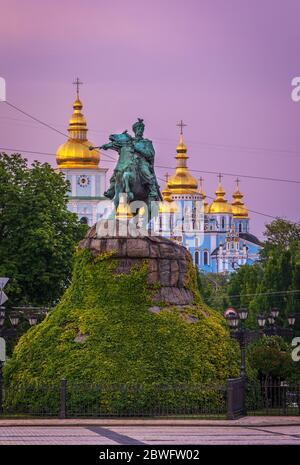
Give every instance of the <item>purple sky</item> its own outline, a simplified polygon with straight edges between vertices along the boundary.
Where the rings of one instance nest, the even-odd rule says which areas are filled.
[[[156,164],[173,166],[178,134],[176,123],[182,118],[188,125],[183,135],[190,154],[189,167],[194,169],[276,177],[300,180],[300,103],[294,103],[290,98],[292,77],[300,75],[300,0],[294,0],[65,0],[1,0],[0,53],[0,75],[7,81],[7,100],[65,132],[74,96],[73,79],[78,75],[83,82],[81,96],[90,131],[90,140],[98,144],[106,142],[109,134],[129,128],[136,117],[144,117],[146,124],[146,137],[153,139],[156,149]],[[0,146],[53,153],[64,140],[63,136],[42,127],[1,103],[0,108]],[[284,216],[299,221],[299,184],[264,181],[241,178],[241,188],[250,209],[275,216]],[[251,230],[260,236],[268,218],[251,213]],[[204,174],[206,194],[213,195],[217,182],[216,175]],[[223,183],[229,199],[233,190],[234,178],[225,175]],[[55,156],[39,156],[39,160],[55,163]],[[166,169],[157,169],[157,175],[162,178]],[[111,163],[102,161],[102,166],[111,167]]]

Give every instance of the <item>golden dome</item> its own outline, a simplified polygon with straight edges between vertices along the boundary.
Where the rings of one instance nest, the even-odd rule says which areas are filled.
[[[225,196],[225,192],[221,184],[221,175],[219,175],[219,183],[217,189],[215,193],[216,197],[211,204],[209,208],[209,213],[214,214],[232,213],[232,209],[231,204],[227,202],[227,200],[223,197]]]
[[[241,218],[247,218],[248,216],[248,210],[243,201],[243,194],[240,192],[239,187],[239,179],[237,179],[236,182],[236,189],[232,196],[233,197],[232,206],[232,212],[234,216],[234,217]]]
[[[199,193],[201,197],[202,205],[201,210],[202,208],[202,212],[205,214],[209,213],[209,206],[207,201],[206,200],[206,195],[203,189],[203,179],[204,178],[200,177],[199,182],[200,186]]]
[[[93,145],[87,138],[87,126],[85,118],[81,111],[83,106],[79,98],[78,91],[73,107],[73,113],[69,122],[68,132],[69,136],[68,140],[59,147],[56,154],[56,158],[57,164],[60,169],[71,168],[98,168],[100,158],[100,154],[98,150],[89,150],[89,147]]]
[[[177,154],[175,158],[176,158],[176,169],[175,174],[170,177],[168,181],[167,185],[170,190],[172,194],[193,194],[197,193],[198,186],[197,181],[190,173],[187,167],[187,159],[190,158],[186,155],[187,151],[187,147],[183,142],[182,130],[180,134],[180,139],[176,149]]]

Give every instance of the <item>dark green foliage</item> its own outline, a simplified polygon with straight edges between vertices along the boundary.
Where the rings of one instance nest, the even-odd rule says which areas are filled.
[[[300,330],[300,314],[298,312],[300,293],[294,292],[300,289],[300,224],[294,223],[281,219],[277,219],[270,224],[266,226],[266,230],[265,235],[267,239],[261,252],[261,262],[251,266],[246,266],[240,267],[238,271],[230,276],[230,280],[227,289],[230,303],[234,308],[243,307],[249,307],[249,317],[247,321],[247,326],[251,328],[257,328],[257,314],[269,312],[272,307],[278,307],[280,311],[278,322],[279,325],[287,325],[287,317],[289,313],[298,313],[298,317],[296,319],[296,329]]]
[[[224,383],[228,377],[234,377],[238,375],[239,358],[237,346],[230,337],[226,324],[221,316],[203,304],[179,310],[175,307],[167,307],[157,314],[149,312],[152,291],[146,283],[147,269],[146,264],[139,268],[133,269],[129,275],[114,275],[115,264],[112,257],[103,255],[94,260],[87,250],[81,250],[77,254],[72,281],[58,306],[36,327],[32,328],[20,339],[12,357],[5,366],[5,380],[7,384],[20,386],[56,383],[63,377],[70,383],[143,385],[148,386],[147,402],[152,402],[155,391],[150,387],[156,384],[175,384]],[[83,342],[73,342],[78,333],[88,336]],[[22,400],[17,394],[9,400],[15,405]],[[196,323],[190,323],[187,315],[194,315],[200,320]],[[202,299],[198,295],[194,297],[199,303]],[[88,402],[83,392],[82,402]],[[32,401],[29,394],[28,402]]]
[[[63,292],[70,276],[73,254],[77,243],[84,235],[87,228],[78,222],[76,215],[67,211],[67,193],[70,187],[61,174],[57,174],[49,164],[41,164],[35,161],[30,168],[26,160],[17,154],[12,155],[0,154],[0,275],[10,277],[10,281],[6,288],[10,305],[51,305],[56,302]]]
[[[228,285],[229,277],[225,275],[217,273],[207,273],[207,274],[197,271],[197,277],[198,287],[202,297],[205,303],[209,306],[217,310],[223,315],[224,311],[229,304],[228,290],[227,289]]]
[[[264,337],[249,345],[247,351],[247,356],[250,368],[257,372],[257,376],[263,381],[274,380],[300,380],[300,371],[299,362],[293,362],[291,353],[292,351],[292,347],[279,336],[272,336],[270,337]]]

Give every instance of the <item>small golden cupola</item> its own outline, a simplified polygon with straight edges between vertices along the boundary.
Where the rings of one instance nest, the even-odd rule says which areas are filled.
[[[248,218],[248,209],[245,205],[242,199],[243,199],[244,195],[240,192],[239,187],[239,180],[237,177],[236,182],[236,189],[232,196],[233,197],[232,206],[232,212],[234,217],[237,218]]]
[[[171,191],[168,186],[168,184],[169,176],[167,172],[165,176],[165,181],[166,183],[165,188],[161,191],[163,199],[163,201],[167,201],[168,202],[172,201],[171,196]]]
[[[59,147],[56,154],[56,158],[57,164],[59,169],[84,168],[98,168],[100,158],[100,154],[98,150],[89,150],[89,147],[93,145],[87,138],[87,132],[88,130],[86,121],[82,111],[83,106],[79,98],[79,84],[81,84],[78,79],[74,82],[77,86],[76,98],[73,105],[73,113],[69,122],[68,133],[69,137],[68,140]]]
[[[197,181],[190,173],[187,166],[187,159],[189,158],[187,155],[187,148],[183,141],[183,133],[182,129],[184,125],[182,121],[177,125],[181,127],[180,132],[180,136],[179,143],[176,149],[177,154],[175,158],[176,158],[176,169],[174,174],[169,179],[167,184],[172,194],[193,194],[197,193],[198,186]]]
[[[172,195],[171,191],[168,186],[169,174],[168,176],[168,172],[165,176],[165,179],[166,183],[165,188],[161,191],[163,199],[163,202],[160,202],[159,211],[161,213],[174,213],[178,211],[177,203],[173,201],[171,195]]]
[[[214,214],[222,214],[227,213],[231,214],[232,212],[232,208],[230,203],[224,198],[225,194],[225,192],[221,184],[221,180],[222,176],[223,175],[219,174],[219,181],[218,186],[216,192],[215,190],[216,197],[211,204],[209,208],[209,213]]]
[[[209,205],[207,201],[206,200],[206,195],[203,188],[203,178],[201,177],[200,176],[199,183],[200,186],[199,193],[201,197],[202,205],[202,210],[204,214],[205,214],[209,213]]]

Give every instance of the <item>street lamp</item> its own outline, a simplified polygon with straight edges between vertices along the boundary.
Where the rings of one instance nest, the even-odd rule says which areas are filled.
[[[279,315],[279,309],[277,308],[272,308],[270,314],[271,312],[272,317],[275,319],[277,319]]]
[[[245,321],[247,319],[248,315],[248,309],[244,308],[240,308],[238,311],[238,314],[241,321]]]
[[[289,316],[288,314],[288,323],[290,327],[293,327],[295,323],[295,316],[294,314],[290,314]]]
[[[18,325],[19,321],[19,317],[17,313],[11,313],[9,316],[10,321],[13,327],[16,327]]]
[[[245,358],[246,356],[246,331],[244,323],[248,316],[248,309],[242,308],[238,310],[238,316],[233,314],[229,314],[226,318],[229,326],[232,331],[233,335],[235,336],[238,341],[240,346],[241,354],[240,374],[241,378],[245,378],[246,374]],[[240,329],[237,331],[238,326],[240,321]]]
[[[35,326],[37,324],[38,320],[37,316],[33,314],[29,316],[28,319],[30,326]]]
[[[273,326],[275,323],[275,319],[271,313],[269,316],[268,314],[268,323],[271,325],[269,326]]]
[[[263,331],[266,323],[266,319],[265,315],[261,314],[259,314],[257,318],[257,321],[260,329]]]
[[[238,316],[234,314],[229,314],[226,318],[230,329],[234,330],[238,327],[239,321]]]

